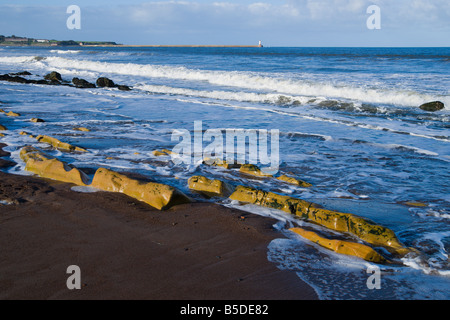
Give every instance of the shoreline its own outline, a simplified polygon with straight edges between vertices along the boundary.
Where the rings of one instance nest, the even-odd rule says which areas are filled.
[[[14,175],[0,171],[0,199],[11,204],[0,204],[1,211],[0,220],[3,231],[0,235],[3,259],[0,263],[0,299],[140,299],[163,300],[317,300],[316,292],[292,272],[280,270],[267,259],[267,247],[271,240],[283,236],[272,227],[276,220],[206,202],[197,202],[175,206],[165,211],[160,211],[123,194],[106,192],[82,193],[71,190],[71,184],[30,176]],[[69,290],[66,286],[67,275],[66,270],[69,265],[78,265],[81,270],[81,290]]]
[[[0,44],[0,46],[11,47],[11,46],[16,47],[33,47],[64,48],[81,47],[79,48],[86,47],[117,47],[121,48],[128,47],[145,47],[156,48],[160,47],[175,48],[179,47],[182,48],[261,48],[264,46],[254,45],[120,45],[122,44],[114,45],[106,45],[108,44],[102,45],[103,44],[97,45],[77,45],[79,46],[71,45],[67,46],[59,45],[46,45],[48,44],[40,45],[34,45],[12,44]]]

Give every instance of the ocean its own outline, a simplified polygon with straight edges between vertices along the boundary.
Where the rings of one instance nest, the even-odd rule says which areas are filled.
[[[9,129],[2,138],[17,165],[7,170],[11,173],[28,175],[19,156],[20,148],[25,145],[44,146],[33,139],[18,132],[25,131],[34,135],[45,134],[88,149],[87,153],[76,154],[51,151],[53,155],[89,173],[102,166],[118,171],[135,172],[157,181],[174,186],[195,199],[200,198],[187,187],[187,179],[195,174],[223,180],[233,185],[244,185],[317,203],[328,209],[355,214],[392,229],[403,244],[421,251],[421,256],[408,256],[393,264],[379,264],[381,284],[379,289],[368,287],[369,270],[374,264],[357,258],[334,253],[296,235],[287,229],[292,226],[304,226],[309,224],[281,211],[238,203],[225,198],[201,199],[278,219],[276,226],[284,236],[271,242],[268,248],[268,259],[282,269],[291,270],[315,289],[321,299],[450,299],[450,102],[450,48],[206,48],[0,47],[0,74],[29,71],[28,79],[40,79],[51,71],[59,72],[65,81],[77,77],[94,83],[98,77],[107,77],[116,83],[132,87],[132,91],[122,91],[115,88],[81,88],[0,82],[0,108],[20,113],[22,117],[14,118],[0,115],[1,123]],[[178,142],[173,139],[173,132],[189,132],[194,136],[195,123],[200,123],[202,132],[211,129],[279,130],[279,172],[310,182],[311,187],[291,186],[276,179],[259,179],[241,175],[237,169],[227,170],[193,161],[174,163],[170,156],[154,156],[152,150],[173,149]],[[435,112],[422,111],[418,106],[429,101],[442,101],[446,108]],[[44,123],[30,123],[29,118],[44,118]],[[89,132],[74,131],[73,127],[87,127]]]

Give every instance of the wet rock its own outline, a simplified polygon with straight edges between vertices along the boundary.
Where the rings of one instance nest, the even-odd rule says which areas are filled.
[[[302,180],[291,177],[284,175],[277,177],[277,179],[294,185],[302,187],[310,187],[313,186],[309,183]]]
[[[105,77],[101,77],[97,79],[96,83],[97,87],[114,87],[116,86],[113,81]]]
[[[26,79],[22,77],[18,76],[11,76],[7,74],[3,74],[5,75],[0,75],[0,80],[5,81],[17,83],[29,83],[29,80]]]
[[[233,192],[233,188],[231,186],[220,180],[212,180],[207,178],[203,176],[194,176],[188,179],[188,184],[190,189],[202,193],[206,194],[208,196],[218,196],[227,197]]]
[[[393,231],[385,227],[378,225],[367,219],[347,213],[324,209],[314,203],[299,199],[242,186],[238,186],[229,198],[240,202],[249,203],[279,210],[295,215],[302,219],[315,223],[332,230],[340,232],[353,234],[369,244],[385,247],[389,252],[402,256],[410,252],[411,248],[405,248],[399,241]]]
[[[307,239],[321,246],[334,251],[341,254],[356,256],[365,260],[377,263],[381,263],[386,261],[386,259],[369,246],[359,243],[352,242],[334,239],[328,239],[323,237],[312,231],[309,231],[299,227],[288,229],[294,232]]]
[[[73,130],[78,131],[86,132],[90,132],[91,131],[87,128],[83,127],[76,127],[74,128],[73,129]]]
[[[210,165],[208,166],[213,166],[222,167],[226,169],[236,168],[240,168],[241,166],[240,164],[234,163],[230,163],[221,159],[215,158],[213,159],[206,157],[203,160],[203,164]]]
[[[44,135],[40,135],[35,138],[39,141],[38,142],[50,144],[51,145],[58,150],[74,152],[87,152],[87,150],[86,149],[71,145],[71,144],[63,142],[53,137],[48,136]]]
[[[264,173],[258,166],[251,164],[245,164],[240,167],[240,172],[243,173],[256,176],[263,177],[272,177],[272,175]]]
[[[120,90],[125,91],[129,91],[132,89],[128,86],[124,85],[119,85],[116,87]]]
[[[27,76],[32,75],[31,73],[27,71],[22,71],[24,72],[13,73],[9,73],[9,75],[14,76]]]
[[[99,168],[95,174],[91,186],[98,189],[111,192],[120,192],[125,194],[140,201],[142,201],[159,210],[167,209],[175,205],[192,202],[189,198],[172,186],[151,182],[144,182],[130,178],[122,174],[103,168]]]
[[[56,82],[62,81],[62,78],[60,73],[54,71],[44,76],[44,79],[50,81],[58,81]]]
[[[443,103],[440,101],[433,101],[421,105],[419,108],[425,111],[433,112],[438,111],[444,109],[444,103]]]
[[[8,130],[5,126],[1,125],[0,126],[0,131],[4,131]]]
[[[46,122],[42,119],[38,118],[31,118],[30,121],[36,123],[41,123]]]
[[[78,88],[94,88],[96,87],[95,84],[90,83],[87,81],[76,77],[72,79],[72,83]]]
[[[23,147],[20,153],[21,158],[26,164],[25,170],[36,174],[42,177],[64,182],[72,183],[77,185],[86,186],[89,179],[85,173],[55,158],[52,158],[41,151],[31,146]]]

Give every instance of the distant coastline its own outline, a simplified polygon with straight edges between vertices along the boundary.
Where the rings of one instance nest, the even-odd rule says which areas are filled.
[[[86,47],[148,47],[152,48],[165,47],[196,48],[200,47],[211,48],[252,48],[263,47],[260,41],[258,45],[133,45],[119,44],[115,42],[107,41],[88,41],[60,40],[38,39],[23,37],[18,37],[14,35],[10,36],[6,36],[0,35],[0,46],[20,46],[57,47],[73,46]]]

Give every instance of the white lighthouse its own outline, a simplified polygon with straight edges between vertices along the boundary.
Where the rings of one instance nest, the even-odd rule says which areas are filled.
[[[259,42],[258,47],[263,47],[262,42],[260,39]]]

